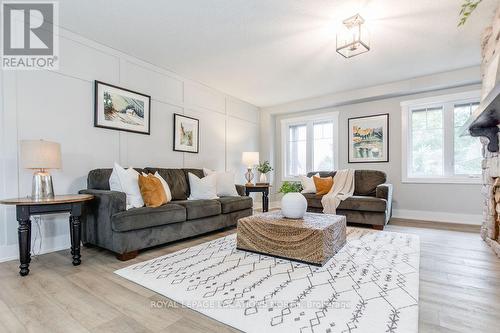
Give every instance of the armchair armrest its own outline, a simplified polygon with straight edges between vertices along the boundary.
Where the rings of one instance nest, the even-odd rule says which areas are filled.
[[[102,247],[109,248],[109,243],[112,238],[111,217],[112,216],[117,213],[126,210],[126,194],[122,192],[104,190],[87,189],[79,191],[80,194],[90,194],[94,196],[94,199],[86,206],[85,213],[83,216],[82,242],[97,245]]]
[[[387,223],[392,215],[392,202],[393,190],[393,186],[392,184],[384,183],[386,184],[381,184],[376,187],[376,197],[379,198],[385,199],[387,201],[386,218],[386,223]]]
[[[387,200],[390,198],[392,198],[392,194],[393,186],[392,184],[384,183],[385,184],[381,184],[376,187],[376,197],[378,198],[382,198]]]
[[[245,186],[243,185],[235,185],[237,191],[240,196],[244,196],[246,195],[245,190]]]

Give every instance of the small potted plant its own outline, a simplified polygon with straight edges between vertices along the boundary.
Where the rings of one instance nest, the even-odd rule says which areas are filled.
[[[257,169],[260,173],[260,177],[259,182],[262,183],[267,184],[268,182],[267,175],[270,171],[274,170],[273,169],[270,165],[269,161],[264,161],[258,165]]]
[[[284,181],[281,186],[279,192],[284,194],[281,200],[281,210],[284,217],[294,219],[299,219],[303,217],[306,212],[307,208],[307,201],[303,195],[299,192],[302,190],[301,182],[296,182]]]

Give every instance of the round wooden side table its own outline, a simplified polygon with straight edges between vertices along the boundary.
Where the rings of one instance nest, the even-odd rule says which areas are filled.
[[[0,200],[0,204],[16,206],[16,215],[19,226],[18,227],[20,267],[20,275],[25,276],[29,274],[29,266],[31,258],[31,222],[30,217],[33,215],[38,215],[60,213],[71,213],[69,218],[72,261],[73,265],[78,266],[81,262],[80,248],[81,232],[81,224],[80,219],[82,212],[82,207],[85,202],[93,199],[93,195],[83,194],[78,194],[74,195],[62,195],[47,199],[34,200],[28,197]]]

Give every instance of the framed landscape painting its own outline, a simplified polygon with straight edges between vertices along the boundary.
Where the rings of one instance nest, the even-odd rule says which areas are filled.
[[[94,126],[103,128],[119,130],[150,135],[150,111],[151,97],[147,95],[98,81],[95,81],[94,122]]]
[[[199,153],[199,120],[194,118],[189,117],[179,114],[174,114],[174,145],[173,150],[177,151],[195,153]]]
[[[389,114],[382,114],[378,115],[353,118],[348,118],[349,137],[348,160],[349,163],[364,163],[385,162],[389,161]]]

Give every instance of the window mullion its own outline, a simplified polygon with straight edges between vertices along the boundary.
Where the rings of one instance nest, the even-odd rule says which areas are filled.
[[[413,148],[412,144],[413,138],[412,115],[413,109],[409,108],[408,108],[406,113],[404,116],[406,117],[407,125],[405,129],[406,129],[406,133],[405,134],[407,139],[406,146],[405,148],[404,146],[404,153],[406,153],[405,160],[406,158],[406,162],[405,169],[406,177],[411,177],[412,175],[411,168],[413,160]]]
[[[449,177],[454,176],[454,138],[453,115],[453,103],[447,103],[443,105],[443,115],[444,119],[443,123],[444,141],[444,171],[444,176]]]
[[[314,146],[313,125],[313,121],[309,121],[308,123],[307,121],[306,142],[306,168],[307,172],[311,172],[313,167],[314,150]]]

